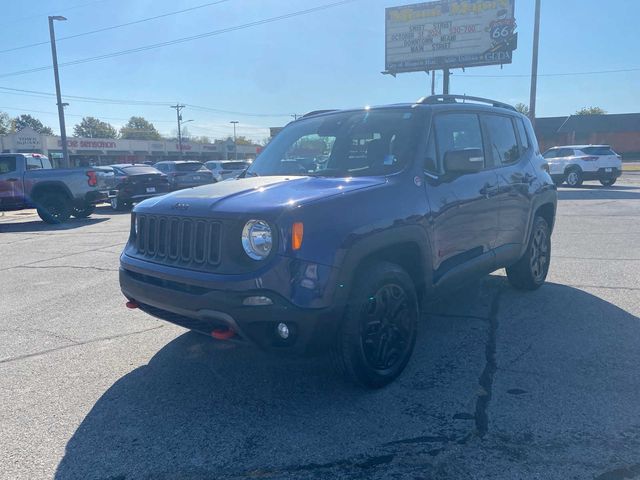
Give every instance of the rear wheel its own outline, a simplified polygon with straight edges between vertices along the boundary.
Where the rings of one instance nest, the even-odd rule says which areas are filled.
[[[569,170],[566,176],[565,180],[568,186],[573,187],[580,187],[583,182],[583,177],[582,172],[579,168],[574,168]]]
[[[345,317],[335,345],[332,349],[332,356],[337,368],[349,380],[369,388],[379,388],[385,386],[399,376],[407,365],[415,345],[419,312],[415,287],[409,275],[399,266],[388,262],[382,262],[366,268],[358,277],[349,301]]]
[[[607,187],[611,186],[615,184],[617,179],[614,177],[610,178],[602,178],[599,180],[602,185],[606,187]]]
[[[66,222],[70,217],[72,210],[72,206],[70,201],[65,195],[58,193],[51,193],[45,194],[38,201],[37,213],[44,222],[51,224],[58,224]]]
[[[124,202],[116,196],[111,198],[110,203],[113,210],[118,211],[123,211],[127,209],[128,205],[126,202]]]
[[[95,212],[97,206],[93,205],[84,205],[80,207],[74,207],[73,210],[71,214],[76,218],[86,218],[88,217]]]
[[[517,289],[526,290],[534,290],[540,287],[545,281],[549,270],[551,249],[550,234],[550,229],[548,224],[544,218],[536,215],[527,249],[519,261],[514,265],[506,269],[509,282]]]

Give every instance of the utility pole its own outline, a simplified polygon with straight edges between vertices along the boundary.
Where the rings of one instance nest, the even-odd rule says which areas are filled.
[[[237,144],[236,129],[236,125],[240,122],[236,121],[232,121],[229,123],[233,124],[234,138],[234,157],[236,161],[237,159]]]
[[[64,105],[62,102],[57,57],[57,52],[55,40],[54,21],[66,21],[67,19],[63,16],[49,16],[48,19],[53,65],[56,92],[57,104],[63,156],[62,166],[65,168],[70,168],[70,161],[68,151],[64,113]]]
[[[432,96],[435,95],[435,70],[432,70],[431,73],[431,94]]]
[[[297,120],[299,116],[299,115],[295,113],[290,115],[293,119],[294,117],[294,120]]]
[[[443,92],[444,96],[449,94],[450,84],[450,71],[448,68],[444,68],[446,69],[443,69]]]
[[[175,108],[177,117],[178,134],[178,138],[179,158],[182,159],[183,157],[182,141],[181,128],[181,124],[182,118],[181,111],[186,106],[178,103],[170,108]]]
[[[530,120],[535,128],[536,110],[537,82],[538,62],[539,31],[540,21],[540,0],[536,0],[535,9],[534,31],[532,61],[530,94],[529,111]]]

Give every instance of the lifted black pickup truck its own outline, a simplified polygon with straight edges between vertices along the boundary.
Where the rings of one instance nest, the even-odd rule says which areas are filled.
[[[94,212],[96,204],[107,201],[109,196],[106,177],[110,174],[89,168],[61,169],[53,169],[47,157],[41,154],[0,154],[0,211],[17,210],[28,208],[36,208],[41,219],[48,223],[54,224],[66,222],[72,214],[75,218],[86,218]]]

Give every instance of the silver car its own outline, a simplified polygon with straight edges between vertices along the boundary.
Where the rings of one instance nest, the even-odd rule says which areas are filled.
[[[250,163],[246,161],[238,161],[234,160],[230,161],[224,161],[209,161],[204,164],[206,168],[212,172],[217,181],[221,181],[227,179],[236,177],[250,166]]]

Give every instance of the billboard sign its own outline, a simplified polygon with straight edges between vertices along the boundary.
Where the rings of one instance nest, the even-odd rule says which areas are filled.
[[[517,48],[517,37],[514,15],[514,0],[441,0],[386,9],[386,37],[385,60],[387,73],[437,70],[497,64],[508,64],[512,62],[513,51]]]

